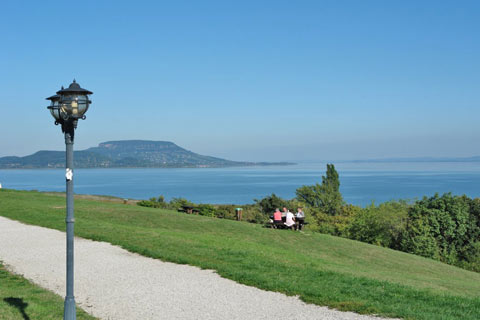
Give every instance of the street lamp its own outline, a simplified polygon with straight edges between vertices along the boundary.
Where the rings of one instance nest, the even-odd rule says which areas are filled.
[[[73,151],[74,133],[79,119],[85,120],[85,114],[91,102],[88,95],[93,93],[81,87],[74,79],[67,89],[63,88],[57,92],[57,94],[46,99],[52,101],[48,108],[55,119],[55,125],[60,124],[65,137],[66,151],[66,219],[67,243],[67,252],[66,259],[67,261],[66,294],[64,306],[64,320],[76,320],[76,310],[75,301],[73,293],[74,283],[74,214],[73,191]]]

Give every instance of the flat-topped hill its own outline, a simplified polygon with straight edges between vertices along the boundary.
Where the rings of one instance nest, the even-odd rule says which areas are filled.
[[[242,166],[265,165],[283,165],[292,163],[283,162],[278,163],[234,161],[208,156],[198,154],[180,147],[173,142],[163,141],[131,140],[125,140],[123,141],[112,141],[100,143],[97,147],[93,147],[86,150],[74,152],[74,164],[76,168],[149,167],[178,167],[223,167]],[[65,151],[39,151],[31,155],[23,157],[19,157],[9,156],[0,158],[0,168],[61,168],[65,167]]]

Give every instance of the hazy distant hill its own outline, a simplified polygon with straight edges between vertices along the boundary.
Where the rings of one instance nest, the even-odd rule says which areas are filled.
[[[375,162],[379,163],[398,162],[480,162],[480,156],[474,156],[470,157],[427,157],[405,158],[392,158],[376,159],[354,160],[347,162],[368,162],[370,163]]]
[[[232,161],[214,157],[200,155],[182,148],[171,142],[163,141],[126,140],[124,141],[112,141],[100,143],[98,147],[93,147],[86,150],[74,152],[74,164],[76,168],[98,168],[121,167],[218,167],[292,164],[287,162],[271,163],[261,162],[259,163]],[[61,168],[65,167],[65,151],[40,151],[31,155],[23,157],[12,157],[12,156],[0,158],[0,168]]]

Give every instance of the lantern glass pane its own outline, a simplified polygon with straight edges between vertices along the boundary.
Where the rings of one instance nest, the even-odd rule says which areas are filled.
[[[57,121],[61,119],[60,116],[59,108],[59,104],[58,101],[52,101],[49,109],[51,114],[54,118]]]
[[[57,108],[51,108],[50,110],[51,114],[54,118],[54,119],[58,121],[59,119],[60,121],[60,116],[59,109]]]
[[[79,95],[75,94],[73,95],[63,95],[61,100],[60,111],[62,118],[66,119],[69,118],[77,119],[82,117],[88,108],[88,97],[85,95]]]
[[[73,112],[72,111],[72,96],[70,95],[63,95],[61,99],[60,109],[60,113],[63,119],[65,119],[65,120],[71,117]]]
[[[76,103],[77,101],[78,114],[80,117],[84,115],[88,108],[88,96],[80,95],[81,96],[77,96]]]
[[[71,112],[70,102],[65,100],[61,102],[60,109],[60,113],[62,117],[62,118],[66,119],[70,116]]]

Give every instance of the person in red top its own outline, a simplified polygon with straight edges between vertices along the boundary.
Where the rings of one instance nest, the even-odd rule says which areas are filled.
[[[274,221],[282,221],[282,214],[278,208],[277,207],[273,215],[274,219]]]

